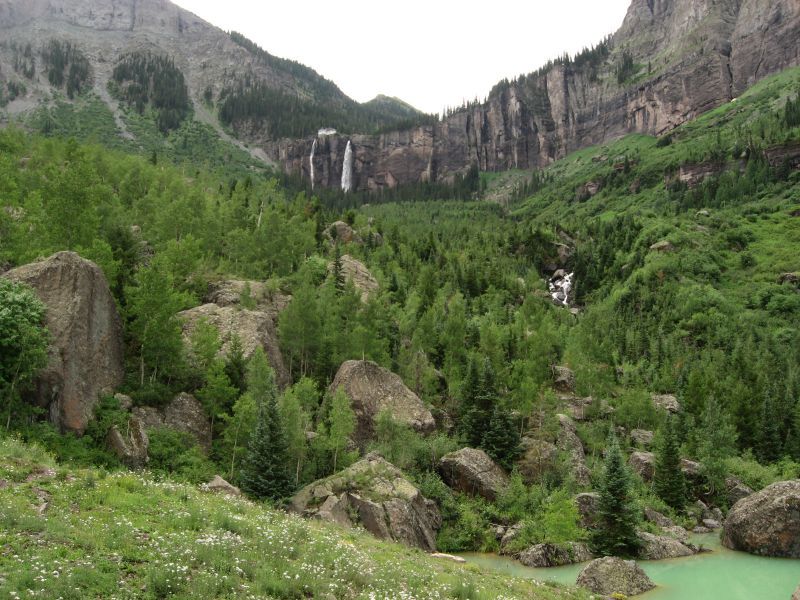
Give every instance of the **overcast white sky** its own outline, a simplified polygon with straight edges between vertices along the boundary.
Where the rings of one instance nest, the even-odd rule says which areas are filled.
[[[380,93],[400,98],[427,112],[439,112],[446,106],[460,105],[463,99],[484,98],[498,80],[532,71],[566,51],[572,54],[614,32],[622,22],[631,0],[395,0],[389,9],[382,0],[176,0],[178,4],[222,29],[239,31],[273,54],[302,62],[337,84],[346,94],[359,101],[367,101]]]

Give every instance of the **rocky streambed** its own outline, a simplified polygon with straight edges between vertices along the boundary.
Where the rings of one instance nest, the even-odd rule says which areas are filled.
[[[636,597],[645,600],[753,600],[788,600],[800,582],[800,559],[768,558],[730,550],[722,546],[718,534],[691,535],[690,541],[712,551],[686,557],[654,561],[636,561],[655,584],[656,588]],[[461,555],[466,560],[486,568],[516,576],[543,581],[553,581],[564,584],[573,585],[586,563],[552,568],[535,568],[527,567],[510,558],[491,554],[470,553]]]

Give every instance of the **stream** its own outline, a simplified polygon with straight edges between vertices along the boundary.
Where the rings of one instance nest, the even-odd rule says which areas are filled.
[[[637,561],[658,588],[637,597],[643,600],[789,600],[800,582],[800,560],[760,557],[723,548],[717,534],[691,535],[691,542],[711,550],[694,556],[656,561]],[[543,581],[549,580],[565,584],[573,585],[584,564],[550,568],[529,568],[515,560],[493,554],[466,553],[462,555],[467,561],[492,570],[511,574],[515,576]]]

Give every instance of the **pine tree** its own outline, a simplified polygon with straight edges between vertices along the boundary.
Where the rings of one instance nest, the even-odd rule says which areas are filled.
[[[772,463],[778,460],[781,456],[782,447],[779,426],[779,417],[776,413],[775,407],[775,403],[771,396],[767,396],[762,404],[758,442],[758,456],[761,461],[765,463]]]
[[[800,400],[795,405],[789,437],[787,441],[787,451],[792,458],[796,461],[800,461]]]
[[[470,357],[468,364],[467,374],[462,387],[461,416],[459,429],[467,444],[471,446],[476,447],[480,444],[483,424],[480,421],[479,410],[477,404],[477,399],[480,392],[480,374],[475,357]]]
[[[512,419],[509,411],[498,404],[494,410],[487,430],[482,439],[481,447],[499,464],[507,470],[511,470],[514,462],[519,455],[520,445],[519,431]]]
[[[653,488],[657,496],[674,509],[679,510],[684,507],[686,500],[686,485],[684,475],[681,469],[681,463],[677,435],[672,418],[668,417],[662,433],[663,437],[657,451],[653,484]]]
[[[351,407],[351,401],[342,388],[338,388],[335,392],[331,401],[330,411],[328,419],[328,436],[330,447],[333,453],[333,472],[336,472],[339,456],[346,448],[348,441],[355,430],[356,422],[355,415]]]
[[[595,552],[602,555],[627,556],[637,555],[640,543],[636,531],[638,522],[637,513],[632,495],[630,474],[625,464],[616,438],[612,437],[609,441],[602,480],[599,489],[600,495],[596,528],[592,533],[592,545]]]
[[[255,427],[250,437],[247,456],[242,467],[241,482],[244,491],[259,499],[279,500],[289,495],[292,490],[291,475],[288,468],[290,460],[287,440],[278,407],[277,394],[273,372],[262,349],[258,348],[251,358],[248,368],[248,387],[257,404],[257,417]]]
[[[346,281],[344,273],[339,244],[335,243],[335,252],[333,264],[333,276],[334,284],[338,294],[342,294],[346,286]]]

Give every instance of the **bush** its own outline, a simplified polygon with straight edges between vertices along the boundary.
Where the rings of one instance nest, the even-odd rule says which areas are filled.
[[[210,480],[215,474],[217,470],[214,464],[204,456],[202,451],[189,434],[165,427],[148,430],[149,444],[150,469],[154,472],[163,474],[185,482],[196,484]]]

